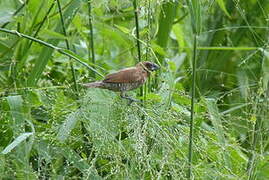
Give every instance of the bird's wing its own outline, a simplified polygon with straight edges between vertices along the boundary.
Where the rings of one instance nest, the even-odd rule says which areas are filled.
[[[143,71],[142,73],[141,69],[134,67],[130,68],[127,68],[111,74],[108,74],[103,81],[103,82],[112,83],[132,83],[144,81],[146,77],[145,78]]]

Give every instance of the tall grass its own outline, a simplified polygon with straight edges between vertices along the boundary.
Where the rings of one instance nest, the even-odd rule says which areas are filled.
[[[62,54],[67,56],[75,60],[79,63],[86,67],[90,70],[94,71],[95,72],[102,77],[103,77],[103,75],[87,64],[85,62],[82,58],[76,55],[71,51],[64,49],[62,49],[53,45],[38,39],[32,37],[18,32],[13,30],[9,30],[2,28],[0,28],[0,31],[11,34],[15,35],[21,38],[25,38],[38,43],[42,45],[57,51]]]
[[[62,31],[65,37],[67,37],[67,35],[64,19],[63,20],[62,8],[59,0],[55,0],[57,1],[57,4],[59,12],[62,28]],[[72,60],[71,62],[71,57],[69,60],[70,60],[70,66],[71,68],[73,81],[77,95],[78,95],[78,85],[76,81],[75,69],[74,68]],[[65,39],[66,49],[70,50],[70,47],[68,39]]]
[[[192,72],[192,76],[191,97],[191,107],[190,122],[189,129],[190,127],[189,136],[189,141],[188,158],[189,166],[187,176],[188,179],[192,179],[192,172],[193,146],[193,134],[195,114],[195,108],[194,110],[196,95],[196,73],[197,49],[199,36],[201,29],[201,7],[200,2],[196,1],[189,1],[187,0],[187,2],[189,9],[191,17],[191,21],[193,34],[193,43]]]
[[[91,57],[91,61],[94,65],[95,63],[95,57],[94,42],[93,27],[93,22],[92,24],[93,19],[92,10],[92,0],[88,0],[87,4],[88,6],[89,26],[89,40],[88,51],[89,57],[88,55],[89,60]],[[93,75],[93,78],[95,78],[95,72]]]

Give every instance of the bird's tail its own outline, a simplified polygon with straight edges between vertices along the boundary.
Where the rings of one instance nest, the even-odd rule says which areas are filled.
[[[95,82],[83,84],[84,87],[91,88],[103,88],[103,82],[99,81]]]

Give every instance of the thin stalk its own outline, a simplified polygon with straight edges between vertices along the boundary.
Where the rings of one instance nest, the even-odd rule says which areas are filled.
[[[63,12],[65,10],[69,7],[67,6],[71,6],[69,5],[73,2],[71,1],[70,1],[64,5],[61,9],[62,9]],[[54,17],[58,15],[58,12],[56,12],[48,16],[49,19]],[[37,24],[36,22],[36,26],[37,26],[42,22],[38,22]]]
[[[251,154],[248,160],[247,172],[248,176],[247,180],[252,180],[256,179],[257,166],[259,159],[259,158],[258,154],[263,153],[263,149],[262,145],[263,139],[263,133],[267,133],[264,130],[263,121],[268,119],[267,115],[266,117],[267,110],[265,110],[264,105],[268,103],[266,102],[265,102],[261,104],[256,104],[257,107],[254,108],[254,113],[258,114],[262,115],[261,116],[257,118],[257,119],[253,125],[251,139],[252,137],[251,146]],[[261,98],[261,96],[258,96],[256,100],[256,103],[260,103],[258,102]],[[256,109],[256,108],[258,108],[257,112]]]
[[[201,7],[200,1],[192,0],[187,0],[186,2],[189,8],[189,10],[191,17],[191,23],[194,36],[193,48],[192,67],[192,78],[191,105],[191,115],[189,129],[190,127],[189,134],[189,138],[188,157],[188,169],[187,176],[188,180],[193,178],[192,167],[193,147],[193,143],[194,115],[195,117],[194,110],[195,97],[196,71],[197,51],[198,44],[197,42],[199,35],[201,31]]]
[[[57,0],[57,3],[60,16],[62,28],[64,36],[67,37],[67,35],[65,26],[63,18],[62,10],[61,7],[60,2],[61,1]],[[75,72],[74,68],[73,63],[74,62],[70,61],[70,65],[72,74],[73,81],[77,95],[78,97],[78,86],[76,80]],[[65,39],[65,40],[66,47],[69,51],[70,49],[69,43],[67,39]]]
[[[197,47],[198,50],[206,50],[223,51],[249,51],[256,50],[269,49],[269,46],[253,47],[236,47],[222,46],[216,47],[212,46],[210,47],[202,46],[204,47],[200,46],[202,47]],[[191,49],[191,47],[181,47],[179,48],[184,50],[188,49]],[[174,49],[178,49],[178,47],[170,47],[168,48]]]
[[[258,50],[264,47],[226,47],[228,46],[215,47],[211,46],[213,47],[198,47],[199,50],[211,50],[226,51],[233,51],[231,50],[238,51],[245,51]],[[186,49],[188,48],[184,48],[182,49]],[[268,47],[267,48],[268,50]]]
[[[267,85],[266,84],[262,84],[262,87],[267,87],[267,88],[263,90],[264,92],[265,93],[261,94],[257,97],[256,97],[254,109],[254,113],[253,111],[252,114],[262,114],[261,118],[260,116],[259,116],[252,128],[252,133],[251,138],[252,136],[251,149],[251,154],[248,160],[247,172],[248,176],[248,180],[256,179],[255,178],[255,171],[257,167],[256,166],[258,160],[257,160],[258,146],[257,148],[258,143],[260,144],[262,143],[258,140],[263,141],[262,134],[264,132],[263,129],[263,121],[268,119],[268,112],[266,108],[263,107],[268,107],[268,89]],[[262,48],[264,49],[268,48],[269,39],[268,37],[266,45]],[[267,57],[265,57],[264,50],[263,51],[263,61],[265,61]],[[264,101],[260,106],[259,104],[260,99],[264,99]],[[267,38],[269,34],[269,31],[267,31]],[[259,108],[259,111],[257,112],[256,108]],[[269,23],[267,23],[267,26],[269,26]],[[266,137],[267,136],[269,134],[265,134]],[[260,136],[259,138],[259,133],[261,133]]]
[[[141,52],[140,43],[139,38],[140,40],[139,29],[139,24],[138,15],[137,0],[133,0],[134,13],[135,17],[136,34],[136,38],[137,42],[136,40],[137,45],[138,59],[140,63],[141,60]]]
[[[147,37],[146,48],[147,46],[146,51],[146,60],[147,62],[150,55],[150,47],[151,33],[150,34],[151,30],[151,0],[148,0],[148,6],[147,10],[148,8],[147,19]]]
[[[89,60],[91,56],[92,59],[92,63],[95,64],[95,52],[94,47],[93,32],[92,17],[92,0],[88,0],[88,8],[89,24],[89,30],[90,28],[89,37],[90,39],[88,48],[89,58]],[[95,73],[93,73],[93,78],[95,78]]]
[[[41,28],[45,22],[47,18],[55,4],[55,2],[54,0],[50,7],[45,16],[42,20],[38,27],[38,28],[35,33],[33,37],[37,37],[38,33],[40,32]],[[31,41],[28,47],[28,50],[31,46],[33,41]]]
[[[195,94],[195,87],[196,75],[196,71],[197,47],[197,35],[196,33],[194,37],[193,50],[192,67],[192,81],[191,104],[191,117],[190,122],[189,139],[188,157],[188,165],[189,163],[187,178],[190,179],[191,179],[192,175],[192,166],[193,146],[193,128],[194,116],[194,112]]]
[[[13,85],[15,90],[17,89],[17,83],[16,79],[18,78],[16,78],[17,76],[16,71],[17,73],[17,62],[14,60],[12,60],[10,65],[9,68],[8,78],[10,79],[10,83]],[[19,33],[21,28],[20,24],[21,26],[20,22],[17,22],[17,30]]]
[[[147,35],[146,50],[146,61],[148,61],[150,56],[150,48],[151,32],[150,34],[151,30],[151,0],[146,1],[148,2],[148,8],[147,6],[148,11],[147,16]],[[147,92],[149,92],[151,88],[151,81],[150,81],[151,79],[149,78],[144,90],[144,101],[146,100]]]
[[[53,49],[57,51],[62,54],[72,58],[73,59],[84,66],[93,71],[97,74],[102,77],[104,77],[104,75],[103,75],[95,69],[94,68],[90,66],[86,63],[80,60],[73,52],[66,49],[63,49],[59,47],[53,45],[49,43],[43,41],[39,39],[31,37],[31,36],[21,33],[17,32],[19,31],[4,29],[6,28],[0,28],[0,31],[3,32],[14,35],[16,35],[16,36],[28,39],[45,46]]]
[[[135,19],[136,33],[136,42],[137,46],[138,58],[138,62],[141,62],[141,52],[140,43],[139,38],[140,40],[139,31],[139,24],[138,15],[137,0],[133,0],[133,4],[134,12]],[[140,96],[143,96],[143,87],[141,87],[140,90]]]

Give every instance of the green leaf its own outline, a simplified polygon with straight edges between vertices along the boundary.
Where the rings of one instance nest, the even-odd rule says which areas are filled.
[[[22,142],[26,140],[29,136],[33,135],[33,133],[31,132],[27,132],[25,133],[24,133],[19,136],[10,144],[0,153],[5,154],[6,154],[10,152],[12,150]]]
[[[190,13],[191,17],[191,21],[192,27],[194,34],[198,34],[199,35],[201,31],[202,27],[201,16],[201,2],[196,0],[188,0],[186,1],[189,8]]]
[[[116,25],[113,25],[121,31],[127,34],[129,34],[131,32],[128,28],[114,24]]]
[[[74,128],[78,120],[79,114],[80,114],[82,113],[78,110],[79,111],[70,114],[65,121],[60,127],[59,131],[57,135],[57,139],[63,142],[64,141],[67,139],[71,132]]]
[[[174,34],[175,34],[177,42],[178,42],[178,46],[180,51],[182,51],[182,48],[185,47],[185,37],[181,24],[178,23],[174,25],[172,29]]]
[[[81,64],[87,67],[91,70],[95,72],[97,74],[102,77],[105,77],[101,74],[103,73],[101,73],[94,68],[93,68],[94,67],[98,67],[99,68],[101,69],[101,67],[92,63],[85,63],[86,61],[86,60],[76,54],[71,51],[67,49],[61,49],[60,51],[66,55],[69,55],[70,56],[75,60]],[[91,65],[91,66],[90,66],[87,64],[90,64]],[[91,68],[92,65],[93,67],[92,66]]]
[[[2,9],[1,7],[0,12],[0,25],[1,25],[12,20],[12,15],[13,13],[11,9]]]
[[[218,4],[224,13],[230,18],[232,17],[230,15],[226,8],[224,0],[216,0]]]
[[[27,101],[30,103],[32,107],[35,106],[35,107],[40,106],[43,104],[41,98],[40,92],[39,91],[34,89],[35,90],[28,91],[27,95],[26,98],[27,96]]]
[[[220,113],[219,112],[216,102],[214,99],[207,99],[205,100],[210,117],[212,123],[214,127],[215,133],[217,135],[218,141],[219,142],[221,147],[224,149],[226,148],[227,144],[225,136],[225,131],[223,127],[221,117],[222,117]],[[229,152],[223,151],[223,155],[225,164],[227,167],[228,168],[232,167],[231,166],[230,161],[231,163],[229,156]]]
[[[265,50],[263,50],[264,56],[262,63],[262,69],[263,75],[262,79],[263,83],[263,89],[264,91],[268,90],[269,78],[269,52]]]
[[[23,177],[27,179],[34,179],[35,175],[35,174],[32,168],[29,164],[30,153],[32,148],[32,145],[34,141],[34,136],[30,136],[33,135],[35,130],[33,124],[26,118],[26,114],[24,111],[25,109],[22,97],[20,96],[8,96],[7,99],[8,104],[10,108],[10,113],[12,117],[11,125],[13,132],[13,134],[16,138],[12,143],[5,148],[3,152],[4,154],[9,153],[13,148],[14,150],[14,154],[12,151],[12,155],[14,155],[14,163],[16,163],[16,169],[13,170],[18,173],[17,178]],[[25,133],[25,124],[27,121],[32,130],[32,133]],[[24,141],[29,137],[29,141]]]
[[[58,32],[52,31],[48,29],[46,29],[41,32],[43,33],[40,33],[40,37],[41,36],[44,38],[49,39],[53,39],[64,40],[68,39],[67,37],[62,34]]]
[[[14,123],[13,124],[13,132],[15,136],[17,136],[22,133],[24,133],[24,124],[25,122],[23,110],[23,100],[21,96],[8,96],[7,99],[10,109],[11,115],[13,118]]]
[[[59,147],[58,149],[62,155],[80,171],[83,173],[85,177],[88,177],[85,179],[93,179],[97,180],[102,179],[98,174],[94,166],[90,166],[87,162],[78,155],[74,150],[67,147]]]
[[[38,58],[36,59],[34,67],[30,73],[30,74],[27,80],[27,85],[31,87],[36,85],[36,84],[45,68],[54,51],[55,50],[47,47],[43,47],[43,48]],[[66,21],[65,22],[65,27],[67,28],[71,22],[77,11],[77,10],[80,6],[80,0],[72,0],[72,1],[68,6],[68,8],[64,11],[63,16]],[[62,31],[62,25],[59,18],[59,21],[55,30],[56,33],[61,33]],[[49,44],[56,45],[59,43],[59,39],[55,40],[55,39],[47,41]]]
[[[103,23],[97,22],[95,22],[95,26],[101,33],[102,37],[108,39],[106,40],[110,40],[107,42],[113,42],[109,47],[111,48],[114,44],[114,43],[119,45],[117,46],[123,46],[125,48],[130,48],[132,44],[132,41],[130,39],[129,35],[128,35],[124,33],[120,30],[117,30],[119,29],[114,27]]]
[[[237,76],[239,85],[239,89],[242,96],[242,97],[246,99],[247,97],[248,99],[249,93],[249,80],[247,75],[245,71],[241,70],[240,69],[237,73]]]
[[[154,51],[163,56],[167,55],[166,54],[165,50],[160,46],[158,44],[152,43],[151,46]]]
[[[161,102],[162,101],[162,97],[158,94],[152,93],[148,93],[146,97],[147,102],[148,101]]]
[[[0,40],[0,58],[2,55],[2,53],[4,53],[10,49],[10,47],[2,40]]]
[[[166,49],[169,37],[170,32],[172,28],[173,23],[176,16],[176,13],[178,5],[178,1],[170,1],[168,2],[163,2],[162,6],[161,7],[161,11],[159,15],[158,25],[157,40],[157,44],[164,49]],[[164,55],[164,53],[159,54],[158,50],[157,52],[161,57],[160,61],[162,65],[162,59]]]

